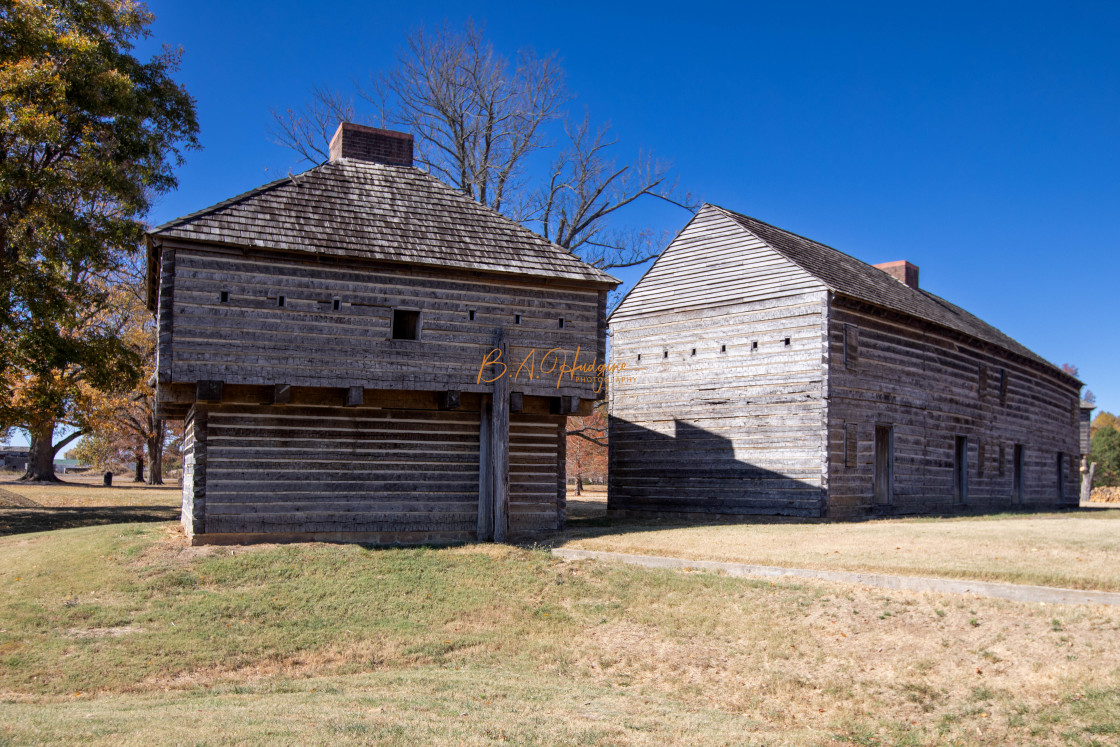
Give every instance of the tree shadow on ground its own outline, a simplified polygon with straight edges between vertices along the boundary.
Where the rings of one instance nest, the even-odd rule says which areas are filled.
[[[15,508],[0,508],[0,536],[106,524],[140,522],[162,522],[177,521],[181,512],[178,506],[124,506],[120,507]]]

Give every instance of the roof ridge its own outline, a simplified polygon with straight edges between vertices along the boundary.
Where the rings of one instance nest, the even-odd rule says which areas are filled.
[[[923,288],[914,288],[899,281],[880,269],[858,258],[815,240],[717,205],[711,205],[743,228],[750,232],[772,249],[823,282],[832,291],[917,318],[996,346],[1009,352],[1032,360],[1056,371],[1061,369],[998,328],[961,307]],[[774,240],[780,238],[791,242],[784,247]],[[797,242],[804,242],[805,247],[799,247]],[[813,251],[821,255],[814,258]],[[767,237],[771,231],[776,235]]]
[[[796,238],[838,253],[846,257],[862,264],[870,268],[883,272],[874,266],[854,256],[836,248],[813,239],[748,215],[722,207],[722,206],[712,204],[712,206],[733,218],[743,218]],[[770,247],[781,253],[789,259],[810,272],[802,263],[792,257],[787,256],[785,252],[778,247]],[[767,246],[771,245],[767,242]]]

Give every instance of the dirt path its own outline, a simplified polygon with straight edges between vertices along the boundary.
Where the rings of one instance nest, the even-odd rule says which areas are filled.
[[[706,561],[654,556],[560,548],[551,550],[553,555],[567,561],[591,559],[657,568],[721,571],[734,576],[749,576],[769,578],[790,576],[839,582],[881,588],[973,595],[1006,599],[1023,602],[1055,604],[1096,604],[1120,606],[1120,593],[964,580],[854,572],[777,567],[728,562]]]

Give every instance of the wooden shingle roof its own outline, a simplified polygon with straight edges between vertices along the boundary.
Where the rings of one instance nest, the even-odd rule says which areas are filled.
[[[619,280],[417,168],[343,158],[266,185],[150,230],[150,236],[427,265],[616,285]]]
[[[755,219],[717,206],[711,206],[723,213],[778,252],[822,281],[835,292],[889,310],[899,312],[948,328],[999,347],[1055,370],[1060,369],[1003,332],[961,308],[923,289],[909,287],[881,270],[833,248]]]

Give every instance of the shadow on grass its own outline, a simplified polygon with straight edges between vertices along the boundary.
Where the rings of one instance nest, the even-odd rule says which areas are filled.
[[[118,507],[16,508],[0,508],[0,536],[117,523],[178,521],[180,514],[180,507],[162,506],[126,506]]]

